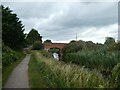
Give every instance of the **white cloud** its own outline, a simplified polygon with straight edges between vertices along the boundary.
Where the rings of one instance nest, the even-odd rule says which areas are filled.
[[[117,42],[118,38],[118,24],[116,24],[118,23],[114,24],[102,27],[94,27],[82,28],[86,31],[84,32],[80,34],[79,34],[78,38],[86,41],[92,41],[96,43],[99,42],[104,43],[105,39],[105,37],[112,37],[116,39]]]

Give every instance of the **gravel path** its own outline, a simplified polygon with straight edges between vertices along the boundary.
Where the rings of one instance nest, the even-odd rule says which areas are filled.
[[[26,56],[22,61],[13,71],[7,82],[8,83],[6,83],[4,88],[29,88],[29,84],[28,80],[29,82],[28,75],[28,65],[31,55],[29,54],[27,55]]]

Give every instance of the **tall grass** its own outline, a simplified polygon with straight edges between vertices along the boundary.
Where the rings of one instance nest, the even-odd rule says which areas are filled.
[[[30,78],[30,83],[32,88],[36,88],[37,87],[41,88],[41,83],[45,85],[44,86],[52,88],[94,88],[113,87],[113,85],[111,85],[109,80],[105,79],[99,71],[95,70],[95,69],[90,71],[90,70],[83,67],[80,67],[76,65],[72,64],[64,64],[66,63],[56,61],[49,58],[47,58],[41,55],[41,53],[36,51],[37,52],[33,52],[32,59],[30,61],[29,67],[33,67],[35,68],[30,68],[29,72]],[[33,76],[37,73],[36,77]],[[38,78],[38,79],[35,78],[39,77]],[[40,83],[40,87],[39,85]],[[36,83],[37,82],[39,83]]]

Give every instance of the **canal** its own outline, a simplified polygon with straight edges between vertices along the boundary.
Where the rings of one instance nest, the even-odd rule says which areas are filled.
[[[58,53],[54,53],[52,54],[54,59],[59,60],[59,54]]]

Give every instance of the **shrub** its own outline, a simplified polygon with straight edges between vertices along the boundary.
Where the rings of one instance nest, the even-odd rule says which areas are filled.
[[[43,46],[41,41],[36,41],[33,45],[32,49],[34,50],[38,50],[43,49]]]
[[[22,56],[22,53],[18,52],[13,50],[7,46],[3,45],[2,50],[2,69],[6,69],[6,68],[17,60]]]
[[[53,58],[52,55],[53,54],[44,50],[42,50],[41,53],[44,57],[49,58]]]

